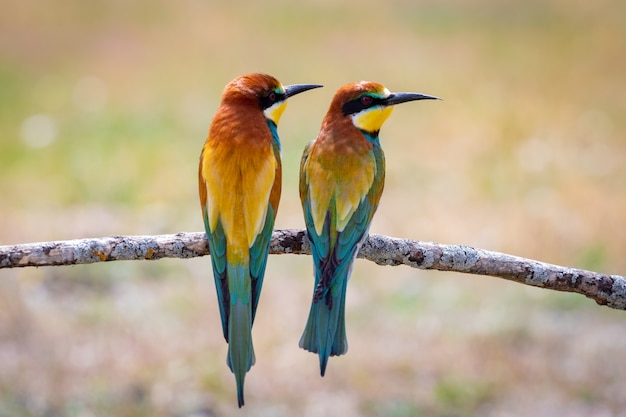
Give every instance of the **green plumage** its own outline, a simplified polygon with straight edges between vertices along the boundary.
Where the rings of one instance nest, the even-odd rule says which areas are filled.
[[[363,158],[364,161],[371,160],[376,164],[374,178],[369,190],[351,216],[343,230],[337,231],[337,200],[345,196],[344,190],[338,190],[331,199],[327,208],[323,227],[321,233],[316,232],[312,213],[315,196],[311,194],[311,182],[324,180],[330,177],[345,175],[342,165],[334,166],[326,166],[326,172],[315,172],[316,175],[308,176],[305,169],[313,142],[307,146],[301,162],[300,191],[308,236],[311,244],[315,273],[314,293],[307,323],[299,344],[303,349],[319,354],[321,376],[324,376],[329,356],[338,356],[347,352],[348,346],[345,325],[345,305],[347,285],[359,247],[367,236],[370,223],[378,204],[384,184],[384,156],[377,137],[366,136],[359,132],[373,145],[369,150],[375,158]]]
[[[383,124],[391,113],[394,105],[410,101],[436,98],[416,93],[393,93],[377,82],[362,81],[345,85],[338,89],[324,118],[317,138],[306,147],[301,161],[300,174],[300,194],[308,236],[311,244],[315,273],[314,293],[307,323],[300,341],[300,348],[319,354],[321,375],[324,376],[329,356],[344,354],[347,350],[347,340],[345,330],[345,304],[347,284],[358,250],[366,237],[384,187],[385,167],[384,158],[378,135]]]

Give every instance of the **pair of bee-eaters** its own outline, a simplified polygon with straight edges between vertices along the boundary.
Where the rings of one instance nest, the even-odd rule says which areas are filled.
[[[255,362],[251,331],[260,296],[274,223],[281,193],[281,146],[276,127],[284,111],[289,97],[322,86],[315,84],[300,84],[284,86],[274,77],[263,74],[248,74],[234,79],[224,89],[219,107],[213,119],[200,157],[199,172],[199,190],[202,213],[210,251],[224,336],[228,344],[227,362],[236,379],[239,408],[244,404],[243,386],[246,373]],[[300,196],[313,257],[315,281],[311,307],[307,323],[299,344],[301,348],[318,354],[323,377],[329,357],[346,353],[345,310],[346,287],[358,249],[366,237],[383,190],[385,171],[385,162],[379,139],[379,130],[392,111],[394,105],[410,101],[437,98],[417,93],[393,93],[379,83],[365,81],[344,85],[335,94],[317,137],[304,150],[300,170]]]

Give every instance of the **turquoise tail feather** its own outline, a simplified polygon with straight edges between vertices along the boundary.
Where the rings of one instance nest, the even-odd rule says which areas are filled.
[[[319,357],[321,377],[325,375],[326,367],[330,356],[338,356],[346,353],[348,349],[345,322],[345,308],[346,292],[348,277],[344,273],[337,285],[325,290],[319,298],[314,297],[305,329],[299,343],[300,347],[313,353],[317,353]]]
[[[252,326],[252,315],[250,290],[251,282],[248,268],[242,265],[234,265],[228,264],[228,274],[230,294],[230,313],[228,325],[228,348],[227,363],[235,377],[237,388],[238,404],[241,408],[244,404],[244,382],[246,374],[255,362],[255,356],[253,347],[251,330]]]

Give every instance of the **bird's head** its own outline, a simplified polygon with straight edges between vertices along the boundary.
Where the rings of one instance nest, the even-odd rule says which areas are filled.
[[[393,106],[402,103],[416,100],[431,99],[439,99],[436,97],[417,93],[397,92],[391,92],[381,84],[374,82],[362,81],[357,83],[348,84],[340,88],[335,95],[331,109],[341,113],[343,117],[349,117],[356,128],[369,134],[376,135],[393,110]]]
[[[264,114],[267,120],[271,121],[277,125],[286,107],[287,99],[292,96],[311,89],[322,87],[322,85],[314,84],[299,84],[284,86],[275,78],[266,74],[254,73],[240,76],[231,81],[225,88],[222,97],[222,102],[230,104],[238,103],[257,106]]]

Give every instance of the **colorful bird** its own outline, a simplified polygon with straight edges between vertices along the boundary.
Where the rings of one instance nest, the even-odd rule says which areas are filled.
[[[289,85],[285,87],[274,77],[263,74],[247,74],[234,79],[224,88],[220,106],[214,116],[200,157],[199,172],[199,191],[202,213],[209,246],[221,317],[223,334],[228,344],[227,364],[235,375],[239,408],[244,405],[244,380],[247,372],[255,362],[251,332],[263,282],[270,241],[281,192],[281,147],[276,127],[287,103],[287,98],[322,85],[312,84]]]
[[[394,105],[410,101],[438,98],[416,93],[393,93],[378,83],[362,81],[341,87],[335,94],[316,139],[308,144],[302,157],[300,171],[300,196],[313,257],[315,280],[313,298],[307,323],[299,344],[301,348],[319,355],[321,375],[324,376],[329,356],[338,356],[347,352],[347,341],[345,327],[345,303],[347,283],[359,248],[367,236],[370,223],[378,205],[384,187],[385,167],[384,155],[379,140],[379,130],[392,111]]]

